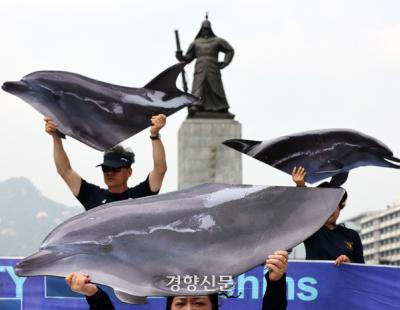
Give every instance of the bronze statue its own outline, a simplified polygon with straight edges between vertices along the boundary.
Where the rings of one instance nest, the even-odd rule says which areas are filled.
[[[210,118],[234,118],[233,114],[229,113],[229,108],[222,82],[220,70],[226,67],[232,60],[234,54],[234,50],[230,44],[223,39],[218,37],[213,33],[210,22],[206,15],[206,20],[202,24],[201,28],[194,41],[190,45],[185,56],[179,48],[176,52],[176,57],[179,61],[183,61],[189,63],[196,58],[195,70],[192,89],[192,94],[200,99],[189,107],[189,117]],[[225,53],[224,61],[218,62],[218,56],[219,52]]]

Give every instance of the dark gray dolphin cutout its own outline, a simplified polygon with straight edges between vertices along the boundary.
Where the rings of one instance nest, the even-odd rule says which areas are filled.
[[[374,138],[354,130],[344,129],[326,129],[328,130],[309,131],[285,136],[267,141],[256,141],[237,139],[227,140],[222,143],[236,150],[270,165],[286,173],[291,174],[294,167],[303,166],[306,170],[306,182],[310,183],[314,183],[329,177],[333,177],[331,183],[338,186],[344,183],[350,170],[361,166],[376,166],[400,169],[400,165],[391,162],[400,163],[399,159],[394,157],[392,151],[384,144],[380,141]]]
[[[197,98],[176,88],[176,80],[186,63],[178,63],[167,69],[156,77],[143,88],[132,88],[114,85],[88,78],[74,73],[58,71],[40,71],[32,73],[22,78],[21,82],[4,82],[2,89],[21,98],[42,114],[49,116],[58,124],[61,133],[72,137],[98,150],[105,150],[110,148],[133,135],[150,126],[151,115],[160,114],[170,115],[194,102]]]
[[[37,253],[21,261],[15,269],[19,276],[51,275],[64,277],[72,271],[81,271],[90,274],[92,282],[111,286],[122,301],[133,303],[145,302],[145,296],[162,296],[177,295],[167,285],[167,276],[180,275],[197,275],[201,277],[215,275],[238,275],[263,263],[268,255],[279,249],[288,249],[298,244],[320,228],[337,206],[344,192],[342,189],[328,189],[212,184],[203,184],[191,188],[156,196],[124,201],[101,206],[71,218],[57,227],[46,237]],[[207,294],[211,292],[200,288],[194,292],[190,290],[183,284],[178,294],[188,295]],[[213,287],[212,291],[218,291],[220,287]]]

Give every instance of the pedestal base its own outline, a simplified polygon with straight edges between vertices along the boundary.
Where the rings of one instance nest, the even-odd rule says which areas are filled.
[[[178,188],[180,189],[203,183],[222,183],[241,184],[242,180],[242,166],[241,153],[231,149],[222,144],[224,140],[236,138],[241,138],[241,124],[235,120],[229,119],[207,119],[191,118],[184,121],[181,126],[178,133]]]

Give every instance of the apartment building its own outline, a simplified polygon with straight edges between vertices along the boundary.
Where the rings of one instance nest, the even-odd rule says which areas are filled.
[[[383,264],[396,265],[400,266],[400,199],[391,206],[388,206],[386,210],[365,216],[361,220],[361,237],[364,249],[364,256],[366,263],[373,264]]]

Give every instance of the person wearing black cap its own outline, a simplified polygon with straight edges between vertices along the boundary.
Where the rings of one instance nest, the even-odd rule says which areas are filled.
[[[337,266],[343,263],[364,263],[363,248],[359,234],[354,230],[348,228],[343,225],[336,223],[342,209],[345,207],[347,198],[348,196],[346,191],[334,212],[329,217],[323,226],[316,232],[304,241],[306,252],[306,260],[334,260]],[[305,178],[306,172],[303,167],[294,167],[292,174],[292,178],[298,187],[305,187]],[[338,187],[328,182],[324,182],[316,186],[320,188],[336,188]]]
[[[142,197],[157,194],[161,187],[163,179],[167,169],[164,149],[159,132],[164,126],[166,122],[166,116],[162,114],[151,117],[150,138],[152,142],[154,166],[145,181],[129,189],[127,182],[132,174],[132,170],[131,166],[134,162],[134,154],[133,152],[118,145],[109,150],[104,153],[103,163],[97,165],[102,167],[104,179],[107,189],[101,188],[84,180],[79,174],[72,169],[69,159],[63,147],[62,141],[60,137],[57,133],[57,124],[52,121],[49,117],[45,117],[45,131],[53,137],[54,159],[58,174],[62,177],[72,192],[86,209],[88,210],[103,204],[117,201]]]

